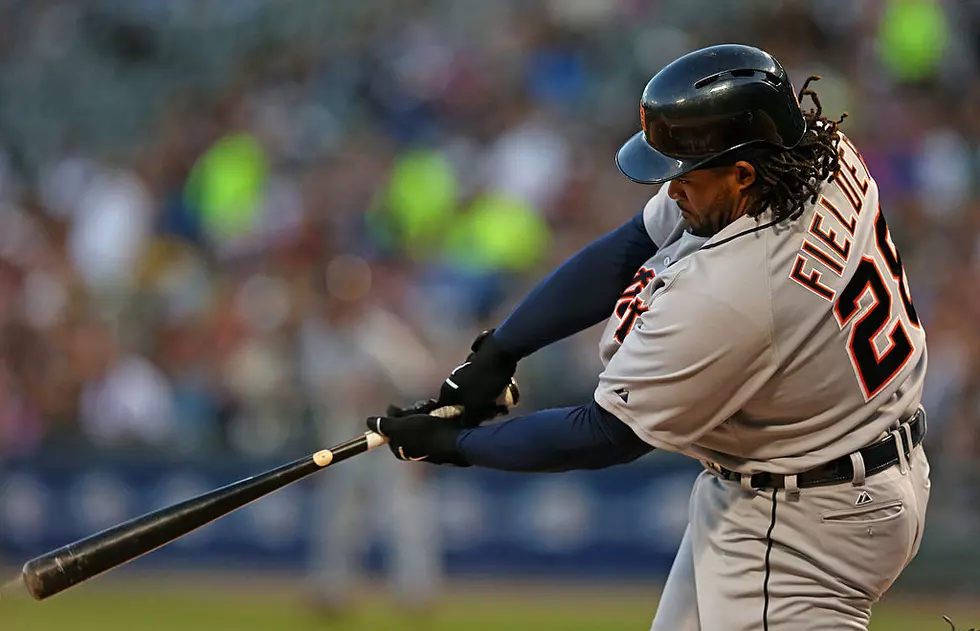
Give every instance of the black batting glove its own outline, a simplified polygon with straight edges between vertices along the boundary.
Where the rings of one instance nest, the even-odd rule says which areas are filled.
[[[411,406],[405,407],[400,407],[393,404],[388,405],[385,416],[390,417],[403,417],[418,414],[428,414],[440,407],[437,399],[430,399],[418,401]]]
[[[453,370],[441,387],[437,403],[439,407],[453,405],[462,406],[463,410],[458,422],[464,427],[474,427],[508,410],[497,402],[514,375],[519,357],[508,352],[501,348],[494,338],[491,330],[482,332],[475,340],[465,362]]]
[[[457,447],[458,435],[462,430],[457,418],[444,418],[423,413],[401,416],[369,417],[366,424],[370,430],[387,438],[389,447],[397,459],[408,461],[422,461],[433,464],[466,467],[471,465],[462,457]]]

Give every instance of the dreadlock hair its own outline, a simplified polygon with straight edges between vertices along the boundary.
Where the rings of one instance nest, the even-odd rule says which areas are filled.
[[[822,115],[822,107],[816,92],[809,88],[810,83],[821,78],[817,75],[811,75],[803,85],[799,95],[799,101],[809,95],[816,108],[803,112],[807,130],[800,142],[792,149],[775,151],[771,149],[752,150],[742,158],[754,166],[756,173],[756,182],[751,186],[755,193],[754,203],[747,213],[751,216],[758,216],[767,208],[771,209],[775,221],[799,217],[807,202],[813,203],[817,201],[820,183],[835,176],[840,168],[838,127],[847,115],[843,113],[839,119],[831,120]]]

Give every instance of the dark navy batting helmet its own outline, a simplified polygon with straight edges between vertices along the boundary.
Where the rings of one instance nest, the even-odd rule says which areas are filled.
[[[729,44],[709,47],[689,53],[666,66],[649,81],[641,97],[640,110],[641,131],[628,140],[616,154],[618,168],[631,180],[647,184],[663,183],[690,171],[720,163],[725,155],[750,146],[766,145],[779,149],[792,149],[804,136],[806,124],[796,93],[784,68],[768,52],[749,46]]]

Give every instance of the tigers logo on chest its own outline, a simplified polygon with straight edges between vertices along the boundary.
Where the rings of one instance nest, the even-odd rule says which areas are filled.
[[[621,345],[640,316],[650,309],[640,295],[653,279],[656,271],[642,266],[634,276],[631,282],[621,295],[616,304],[614,312],[619,319],[619,324],[614,333],[614,339]]]

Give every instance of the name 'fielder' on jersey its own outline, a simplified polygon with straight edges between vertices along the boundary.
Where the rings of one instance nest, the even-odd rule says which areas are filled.
[[[688,524],[652,624],[655,631],[771,631],[867,629],[872,607],[914,557],[921,540],[929,491],[929,466],[921,444],[927,423],[920,401],[926,365],[926,342],[898,251],[891,238],[874,180],[856,147],[823,112],[808,80],[798,96],[782,66],[768,53],[748,46],[722,45],[695,51],[671,63],[649,80],[640,102],[641,130],[620,148],[616,164],[630,180],[663,185],[637,216],[573,256],[538,285],[497,329],[478,338],[467,360],[447,378],[434,405],[461,404],[467,409],[462,422],[429,417],[425,406],[368,420],[368,426],[388,436],[395,455],[440,464],[545,472],[607,467],[631,461],[656,448],[684,453],[705,465],[692,490]],[[606,319],[600,352],[604,367],[591,402],[578,407],[540,411],[499,423],[479,425],[496,414],[494,403],[523,356]],[[809,96],[815,107],[804,112],[799,100]]]

